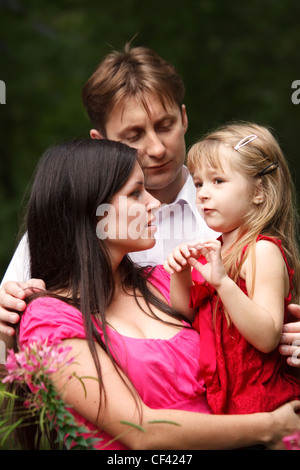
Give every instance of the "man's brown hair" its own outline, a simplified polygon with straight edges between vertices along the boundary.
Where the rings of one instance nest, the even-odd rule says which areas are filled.
[[[119,52],[115,51],[107,55],[104,59],[98,66],[83,88],[82,95],[83,102],[92,124],[106,138],[106,132],[105,127],[109,114],[116,104],[120,103],[124,99],[135,97],[144,107],[148,112],[148,107],[145,98],[145,93],[151,93],[158,97],[164,107],[168,104],[176,104],[181,108],[183,101],[185,90],[183,82],[181,78],[172,65],[171,65],[150,49],[143,47],[130,48],[129,42],[125,47],[123,52]]]

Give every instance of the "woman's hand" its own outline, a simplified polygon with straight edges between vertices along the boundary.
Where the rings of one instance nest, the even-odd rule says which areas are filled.
[[[282,450],[286,448],[283,442],[283,438],[292,435],[296,432],[300,431],[300,419],[299,414],[297,414],[300,410],[300,401],[293,401],[288,403],[287,403],[270,413],[274,420],[274,425],[273,430],[274,434],[271,440],[267,443],[267,447],[272,450]]]

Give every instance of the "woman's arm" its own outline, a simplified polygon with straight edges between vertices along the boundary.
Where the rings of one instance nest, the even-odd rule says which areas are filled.
[[[66,371],[66,376],[58,372],[55,377],[55,382],[59,390],[63,390],[63,399],[69,404],[80,414],[101,429],[118,439],[131,449],[143,450],[152,449],[224,449],[237,448],[257,444],[276,445],[280,447],[283,436],[292,434],[296,429],[300,429],[300,420],[294,411],[300,407],[300,402],[288,404],[273,413],[260,413],[251,415],[227,416],[208,415],[176,410],[153,410],[146,406],[140,400],[141,416],[138,408],[135,395],[131,394],[132,388],[127,379],[122,375],[125,383],[115,369],[109,358],[103,350],[97,346],[98,355],[100,360],[106,396],[101,396],[100,416],[97,416],[99,403],[99,382],[90,378],[82,378],[86,389],[86,394],[81,382],[75,379],[69,380],[70,373],[75,372],[80,377],[96,377],[96,370],[86,341],[78,339],[64,340],[64,344],[72,347],[71,356],[75,355],[76,360]],[[121,423],[123,421],[139,424],[144,428],[145,432]],[[164,421],[170,421],[178,424],[158,423],[150,423],[157,420]]]

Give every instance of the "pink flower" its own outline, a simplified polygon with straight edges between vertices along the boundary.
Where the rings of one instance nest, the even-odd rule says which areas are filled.
[[[36,342],[24,346],[20,352],[16,353],[12,350],[9,350],[5,366],[7,370],[8,374],[2,381],[3,383],[15,381],[29,385],[46,389],[45,385],[41,379],[43,375],[47,375],[52,374],[58,371],[60,367],[64,367],[72,363],[74,359],[73,357],[67,359],[72,347],[65,347],[61,344],[47,345],[47,342],[36,341]]]
[[[7,374],[2,382],[16,382],[19,384],[29,386],[30,390],[27,394],[23,403],[31,417],[35,415],[43,433],[45,428],[51,431],[57,429],[57,443],[62,443],[68,449],[75,447],[78,448],[93,448],[95,439],[92,436],[87,438],[85,433],[89,432],[86,428],[76,421],[69,408],[65,406],[64,402],[51,379],[51,374],[63,369],[74,361],[74,357],[69,357],[72,347],[64,347],[62,343],[58,344],[48,345],[46,342],[37,341],[25,346],[17,354],[13,350],[9,350],[6,364]],[[75,377],[79,379],[76,375],[71,373],[69,377],[70,380]],[[24,409],[22,413],[24,417]]]

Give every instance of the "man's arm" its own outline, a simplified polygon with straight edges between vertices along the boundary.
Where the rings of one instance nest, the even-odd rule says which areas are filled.
[[[296,374],[300,377],[300,321],[295,321],[298,319],[300,320],[300,305],[290,304],[288,307],[289,314],[296,320],[293,322],[288,323],[283,326],[283,332],[281,338],[281,344],[279,349],[282,355],[287,356],[287,362],[290,366],[299,368],[299,373]]]
[[[25,310],[26,306],[25,298],[38,290],[45,290],[45,284],[42,280],[32,279],[29,281],[20,283],[12,281],[5,283],[0,290],[0,364],[5,362],[7,350],[13,346],[13,337],[15,333],[14,325],[18,323],[20,319],[18,312],[21,312]]]

